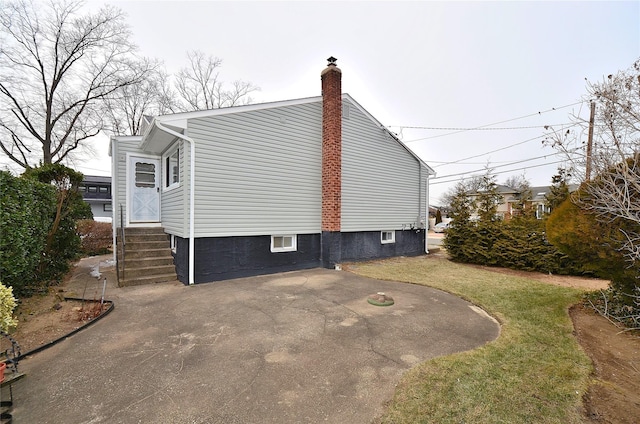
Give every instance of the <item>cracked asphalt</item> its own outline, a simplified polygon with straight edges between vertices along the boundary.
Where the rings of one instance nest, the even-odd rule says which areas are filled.
[[[477,347],[497,338],[500,326],[480,309],[452,295],[423,286],[373,280],[342,271],[317,269],[233,280],[186,287],[177,282],[116,289],[113,267],[106,265],[104,256],[81,260],[66,288],[67,295],[81,295],[87,285],[87,298],[102,290],[102,280],[89,275],[98,261],[108,282],[107,299],[115,301],[115,311],[90,327],[48,349],[23,360],[19,368],[28,376],[15,386],[13,415],[15,423],[370,423],[382,414],[385,402],[391,398],[402,375],[413,366],[428,359]],[[368,304],[368,295],[381,291],[395,298],[394,306],[380,307]]]

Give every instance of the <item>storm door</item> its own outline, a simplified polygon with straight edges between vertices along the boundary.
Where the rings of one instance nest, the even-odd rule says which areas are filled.
[[[136,157],[131,156],[129,165],[130,167],[130,211],[129,215],[131,223],[159,222],[160,218],[160,160],[156,159]]]

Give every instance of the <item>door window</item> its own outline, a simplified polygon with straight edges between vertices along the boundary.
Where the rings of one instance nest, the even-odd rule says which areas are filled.
[[[155,179],[156,172],[155,169],[155,164],[151,163],[137,162],[135,164],[135,183],[136,187],[145,188],[154,188],[156,184]]]

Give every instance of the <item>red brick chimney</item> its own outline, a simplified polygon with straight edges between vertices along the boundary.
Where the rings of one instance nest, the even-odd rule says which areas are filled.
[[[336,64],[336,58],[330,56],[328,66],[321,72],[323,104],[322,135],[322,216],[321,227],[322,231],[337,232],[341,231],[341,146],[342,140],[341,133],[342,114],[341,81],[341,71]]]

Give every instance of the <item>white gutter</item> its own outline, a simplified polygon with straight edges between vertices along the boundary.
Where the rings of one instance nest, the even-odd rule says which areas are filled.
[[[163,131],[176,137],[188,142],[190,145],[190,170],[189,213],[189,256],[188,260],[189,264],[189,268],[188,285],[195,285],[195,251],[195,243],[194,239],[195,233],[195,225],[194,221],[195,215],[194,211],[195,201],[194,193],[195,179],[195,145],[194,140],[184,135],[170,129],[162,125],[160,121],[154,120],[156,126]]]

